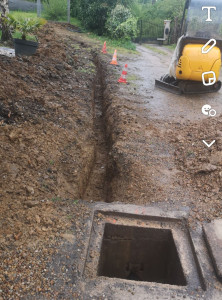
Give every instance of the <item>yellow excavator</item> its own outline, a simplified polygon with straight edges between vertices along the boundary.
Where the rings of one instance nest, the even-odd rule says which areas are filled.
[[[178,41],[172,59],[169,69],[168,74],[162,76],[160,80],[155,80],[155,85],[158,87],[176,94],[194,94],[214,92],[220,91],[221,83],[219,80],[221,64],[222,42],[222,0],[186,0],[181,26],[181,36]]]

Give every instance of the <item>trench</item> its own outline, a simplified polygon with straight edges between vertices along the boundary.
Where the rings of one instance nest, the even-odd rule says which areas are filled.
[[[107,202],[112,202],[112,194],[111,183],[114,176],[113,163],[109,154],[112,147],[112,142],[110,138],[110,135],[107,130],[106,109],[104,98],[104,92],[106,84],[105,81],[105,71],[97,55],[93,53],[94,63],[96,67],[96,75],[94,79],[92,95],[93,124],[95,141],[94,160],[88,175],[82,197],[84,200],[88,200]]]

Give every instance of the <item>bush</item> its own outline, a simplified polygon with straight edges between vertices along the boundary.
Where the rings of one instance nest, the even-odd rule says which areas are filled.
[[[52,20],[60,20],[67,16],[67,0],[48,0],[44,5],[44,15],[47,19]]]
[[[82,19],[82,22],[85,28],[89,29],[94,32],[95,32],[100,35],[102,35],[104,32],[104,27],[107,17],[107,8],[102,6],[98,6],[97,3],[93,3],[89,5],[88,6],[85,10],[85,14]]]
[[[126,20],[126,21],[122,23],[114,30],[113,35],[114,38],[120,39],[122,38],[126,40],[131,40],[132,38],[136,38],[138,33],[137,26],[137,19],[133,17]]]
[[[79,9],[79,16],[84,27],[100,35],[104,34],[106,30],[105,27],[109,12],[111,11],[116,4],[116,0],[80,0],[79,3],[80,4]]]
[[[130,40],[131,39],[137,36],[137,18],[133,17],[129,9],[128,9],[122,5],[117,5],[111,12],[111,13],[106,23],[106,27],[109,35],[113,38]]]

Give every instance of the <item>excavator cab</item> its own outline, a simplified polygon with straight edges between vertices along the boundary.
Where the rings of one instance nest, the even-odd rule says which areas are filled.
[[[222,42],[222,0],[187,0],[185,5],[181,27],[181,36],[178,41],[172,59],[169,69],[168,74],[162,76],[160,80],[155,80],[155,85],[158,87],[177,94],[194,94],[214,92],[218,91],[221,87],[221,83],[219,79],[221,64]]]

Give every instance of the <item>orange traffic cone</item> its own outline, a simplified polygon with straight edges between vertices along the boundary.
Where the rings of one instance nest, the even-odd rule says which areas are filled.
[[[117,60],[117,50],[115,50],[114,53],[112,60],[110,63],[110,64],[114,65],[118,65]]]
[[[107,53],[106,45],[106,41],[105,41],[101,52],[105,54]]]
[[[127,83],[126,78],[128,65],[126,63],[125,66],[122,72],[121,76],[118,81],[120,83],[125,83],[126,84]]]

